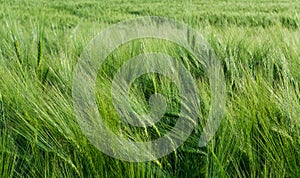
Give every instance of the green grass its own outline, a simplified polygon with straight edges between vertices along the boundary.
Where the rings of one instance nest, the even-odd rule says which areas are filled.
[[[300,173],[300,18],[300,4],[297,0],[291,1],[219,1],[212,2],[207,0],[197,1],[126,1],[116,0],[109,2],[76,0],[76,1],[20,1],[0,1],[0,177],[298,177]],[[216,134],[206,147],[198,148],[199,139],[209,111],[211,95],[209,85],[201,68],[193,68],[190,57],[177,47],[158,40],[141,40],[126,44],[109,56],[104,71],[99,72],[97,98],[100,113],[105,116],[107,125],[115,132],[139,140],[149,140],[162,136],[174,123],[174,116],[178,112],[177,91],[176,86],[166,78],[155,75],[146,75],[137,80],[131,88],[133,106],[142,111],[148,111],[147,98],[155,91],[166,95],[168,106],[164,121],[154,127],[139,129],[122,124],[112,104],[106,102],[110,97],[111,80],[120,65],[131,57],[146,51],[166,52],[185,64],[197,78],[197,84],[201,101],[199,124],[187,141],[170,155],[151,162],[133,163],[118,160],[105,155],[91,144],[81,131],[77,121],[72,103],[72,83],[74,71],[80,55],[89,42],[93,37],[111,24],[127,19],[146,15],[154,15],[172,18],[192,26],[204,36],[216,53],[223,67],[226,83],[226,106],[221,125]],[[143,43],[146,49],[140,48]]]

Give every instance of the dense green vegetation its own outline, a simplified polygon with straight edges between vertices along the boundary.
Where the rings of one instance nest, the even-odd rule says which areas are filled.
[[[232,0],[212,2],[208,0],[190,1],[137,1],[114,0],[109,2],[76,0],[72,1],[0,0],[0,177],[298,177],[300,173],[300,7],[299,1],[236,1]],[[91,144],[81,131],[75,116],[72,100],[72,87],[73,73],[80,55],[90,40],[98,33],[111,24],[130,18],[148,15],[168,17],[185,23],[199,31],[207,40],[217,55],[223,67],[226,83],[226,106],[220,128],[207,147],[199,148],[198,144],[210,103],[210,88],[201,68],[197,69],[190,67],[192,74],[198,78],[197,83],[201,100],[201,111],[199,115],[199,125],[186,142],[171,154],[155,161],[142,163],[132,163],[118,160],[105,155]],[[151,140],[166,132],[174,123],[174,114],[163,116],[166,121],[153,128],[139,130],[133,127],[121,124],[112,104],[106,102],[109,97],[111,78],[120,65],[129,58],[145,51],[155,51],[166,52],[183,61],[187,67],[192,66],[189,62],[190,56],[171,44],[153,40],[138,40],[121,47],[107,58],[105,77],[99,77],[97,96],[100,113],[106,116],[109,127],[117,133],[124,131],[129,137]],[[147,95],[156,92],[160,92],[167,96],[168,113],[176,113],[178,109],[176,86],[166,78],[153,75],[145,75],[135,82],[130,93],[137,107],[147,111]]]

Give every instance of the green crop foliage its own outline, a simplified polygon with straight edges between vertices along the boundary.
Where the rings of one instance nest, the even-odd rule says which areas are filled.
[[[36,0],[0,0],[0,177],[160,177],[299,177],[300,173],[300,18],[300,4],[298,0],[285,1],[243,0],[212,1],[206,0],[175,1],[125,0],[99,1],[93,0],[54,1]],[[155,161],[136,163],[121,161],[106,155],[93,146],[82,132],[77,122],[72,101],[72,85],[74,70],[82,52],[92,38],[110,25],[120,21],[140,16],[159,16],[171,18],[185,23],[199,31],[209,43],[215,52],[222,65],[226,82],[226,105],[221,125],[216,134],[206,147],[198,147],[199,139],[210,109],[211,95],[210,86],[202,67],[194,63],[193,57],[186,51],[169,42],[147,39],[134,41],[124,45],[110,54],[98,76],[95,91],[97,98],[98,109],[110,129],[114,132],[134,140],[148,141],[161,137],[173,127],[177,119],[180,106],[177,86],[167,78],[153,74],[143,75],[133,83],[130,89],[131,106],[138,112],[145,112],[149,110],[148,100],[150,95],[156,92],[161,93],[166,97],[167,110],[161,122],[149,128],[138,128],[122,123],[112,103],[107,103],[111,98],[111,82],[119,67],[131,57],[147,52],[166,52],[185,65],[196,79],[201,104],[198,125],[185,143],[172,153]]]

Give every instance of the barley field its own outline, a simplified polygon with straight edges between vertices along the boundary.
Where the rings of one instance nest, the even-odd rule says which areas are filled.
[[[224,1],[194,0],[185,1],[181,0],[139,0],[114,0],[110,1],[98,0],[49,1],[41,0],[0,0],[0,177],[6,178],[13,177],[190,177],[287,177],[296,178],[300,176],[300,2],[296,0],[228,0]],[[166,97],[167,108],[162,121],[152,127],[138,128],[122,123],[112,103],[110,104],[112,79],[122,64],[132,57],[148,51],[162,52],[170,54],[183,63],[196,80],[200,105],[197,125],[187,140],[170,154],[152,161],[142,162],[132,162],[124,161],[108,156],[95,147],[82,132],[75,114],[72,95],[74,71],[82,53],[91,40],[104,29],[121,21],[144,16],[157,16],[169,18],[188,25],[203,35],[217,56],[222,68],[226,85],[226,99],[221,124],[213,138],[205,147],[198,147],[199,139],[210,110],[211,98],[210,84],[201,66],[194,65],[192,55],[171,43],[162,40],[148,39],[139,39],[125,44],[108,56],[103,68],[98,74],[95,92],[99,112],[110,129],[135,141],[149,141],[166,134],[175,123],[180,109],[178,98],[178,89],[169,79],[155,74],[144,75],[134,81],[130,89],[131,106],[142,112],[149,110],[148,102],[150,94],[161,93]]]

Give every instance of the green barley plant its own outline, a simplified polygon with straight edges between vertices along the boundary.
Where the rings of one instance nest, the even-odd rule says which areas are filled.
[[[62,1],[56,0],[52,1],[22,0],[10,1],[2,0],[0,6],[0,177],[296,177],[300,175],[300,19],[300,5],[297,0],[287,1],[264,1],[260,0],[250,1],[210,1],[206,0],[192,1],[130,1],[114,0],[109,2],[88,0]],[[187,24],[203,35],[217,55],[223,69],[226,85],[226,104],[221,124],[214,138],[204,147],[197,146],[210,109],[211,99],[210,85],[202,66],[195,64],[193,56],[183,49],[169,42],[149,39],[136,40],[125,44],[110,54],[104,64],[103,70],[98,72],[95,92],[99,112],[105,118],[105,122],[111,130],[129,139],[149,141],[161,137],[173,127],[178,117],[180,101],[176,85],[167,78],[154,74],[144,75],[134,81],[130,89],[131,107],[140,113],[149,111],[148,97],[155,92],[163,94],[166,98],[167,107],[165,115],[157,125],[147,128],[137,128],[122,122],[112,103],[106,102],[111,100],[111,82],[119,67],[131,57],[147,52],[163,52],[172,56],[189,70],[196,79],[196,84],[199,91],[200,105],[197,125],[188,139],[180,147],[170,154],[154,161],[136,163],[118,160],[106,155],[97,149],[83,134],[77,121],[72,101],[72,83],[74,71],[81,54],[92,38],[104,29],[112,24],[131,18],[150,15],[168,17]]]

